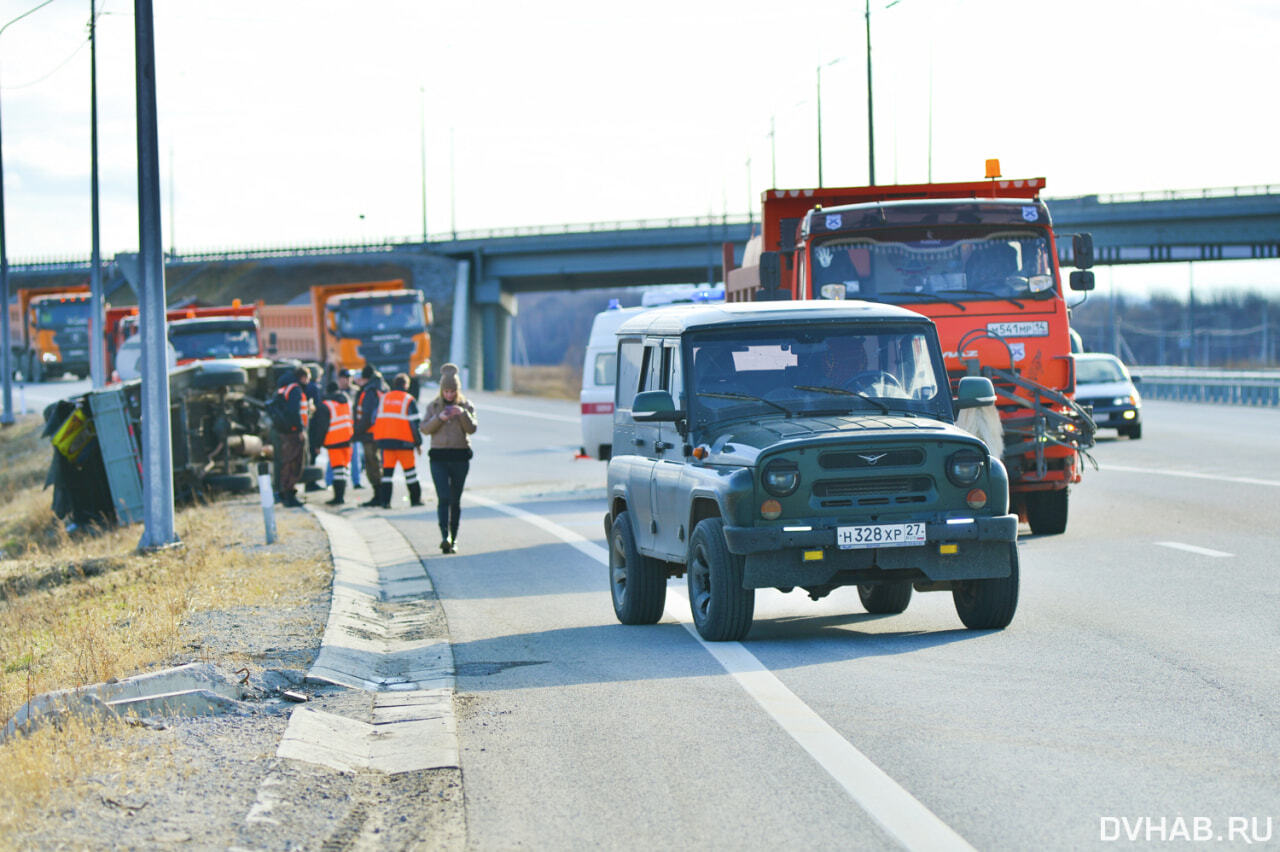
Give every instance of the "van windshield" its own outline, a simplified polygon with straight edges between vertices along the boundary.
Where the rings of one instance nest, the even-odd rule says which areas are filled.
[[[945,377],[938,376],[925,334],[917,328],[873,328],[840,326],[797,333],[775,329],[736,330],[730,335],[686,338],[686,363],[693,364],[688,376],[691,421],[698,426],[742,417],[852,413],[864,411],[918,413],[940,418],[947,410]]]

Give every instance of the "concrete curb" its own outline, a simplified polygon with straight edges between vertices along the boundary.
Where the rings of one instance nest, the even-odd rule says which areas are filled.
[[[303,706],[294,710],[277,755],[346,771],[369,769],[391,773],[458,766],[458,749],[453,705],[454,667],[448,635],[434,635],[429,625],[440,622],[433,586],[417,554],[404,536],[383,518],[359,514],[342,516],[307,506],[329,537],[334,569],[331,612],[319,653],[306,679],[372,693],[372,723]]]
[[[68,713],[80,715],[154,716],[169,715],[197,716],[239,711],[245,708],[240,699],[244,696],[239,686],[228,681],[212,664],[192,663],[186,665],[112,682],[46,693],[34,698],[17,711],[0,734],[0,741],[7,739],[20,728],[25,731]]]

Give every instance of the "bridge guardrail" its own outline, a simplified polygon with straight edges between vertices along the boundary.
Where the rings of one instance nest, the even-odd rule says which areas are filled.
[[[1139,379],[1138,388],[1144,398],[1183,401],[1273,407],[1280,406],[1280,370],[1234,371],[1204,368],[1136,366],[1130,368],[1132,374]]]

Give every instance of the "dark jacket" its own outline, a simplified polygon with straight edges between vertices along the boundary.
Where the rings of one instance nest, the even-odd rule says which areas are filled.
[[[285,396],[286,408],[283,422],[276,424],[278,429],[283,432],[298,432],[302,431],[301,407],[305,398],[304,392],[294,376],[286,374],[278,383],[277,394],[289,387],[289,392]]]
[[[388,388],[380,378],[375,377],[364,384],[357,393],[356,400],[353,411],[355,419],[355,440],[365,443],[373,443],[372,430],[377,414],[381,395],[387,392]]]

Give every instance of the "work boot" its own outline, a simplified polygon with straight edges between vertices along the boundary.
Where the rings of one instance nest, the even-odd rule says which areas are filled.
[[[382,500],[383,488],[382,484],[376,484],[373,489],[373,493],[370,499],[360,505],[364,507],[379,508],[383,506]]]
[[[393,494],[393,482],[387,481],[379,484],[379,506],[384,509],[391,509],[391,501]]]
[[[294,493],[288,492],[283,494],[280,503],[283,506],[291,508],[301,508],[303,504]]]
[[[346,485],[346,481],[341,481],[335,480],[333,484],[333,498],[327,501],[325,505],[343,505]]]
[[[422,491],[420,483],[408,483],[408,492],[410,500],[410,505],[415,507],[424,505],[421,499]]]

